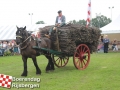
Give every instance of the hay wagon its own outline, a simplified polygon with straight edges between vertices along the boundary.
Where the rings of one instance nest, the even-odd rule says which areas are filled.
[[[89,64],[90,60],[90,55],[94,47],[95,49],[97,46],[98,39],[100,35],[100,30],[97,30],[97,33],[96,30],[92,29],[89,30],[89,33],[88,31],[86,28],[86,27],[78,25],[76,26],[66,25],[65,27],[61,27],[54,31],[51,36],[52,45],[52,49],[41,48],[41,50],[45,51],[49,51],[47,52],[51,53],[54,63],[57,67],[62,67],[66,66],[68,62],[70,57],[73,57],[73,61],[74,65],[78,70],[82,70],[86,69]],[[49,27],[47,27],[40,29],[41,31],[41,35],[43,38],[46,30],[48,32],[51,27],[47,26]],[[90,35],[92,34],[88,34],[91,33],[93,33],[93,36]],[[91,37],[94,39],[92,42]],[[77,32],[74,34],[72,33]]]
[[[75,67],[79,70],[84,70],[88,65],[90,61],[90,52],[89,47],[85,44],[81,44],[77,46],[75,52],[74,50],[74,54],[72,55],[70,55],[67,53],[62,52],[50,49],[43,48],[39,48],[42,49],[40,50],[47,51],[52,54],[52,56],[54,63],[57,67],[62,67],[66,66],[69,60],[69,57],[73,57],[73,62]]]

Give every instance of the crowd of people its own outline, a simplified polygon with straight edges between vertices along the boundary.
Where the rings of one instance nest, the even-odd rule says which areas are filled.
[[[2,49],[4,54],[5,51],[9,51],[14,54],[16,53],[19,54],[20,52],[19,47],[16,43],[15,40],[10,40],[12,41],[0,41],[0,49]]]
[[[6,51],[10,51],[12,55],[15,54],[20,54],[20,50],[18,45],[17,45],[15,40],[8,41],[4,40],[6,41],[0,41],[0,56],[6,52]],[[37,37],[39,40],[40,36],[40,33],[38,31],[36,34],[32,34],[33,37]]]
[[[105,37],[101,36],[100,42],[99,40],[98,51],[99,53],[101,50],[105,53],[108,53],[108,51],[110,48],[110,43],[112,45],[111,48],[113,51],[118,51],[118,42],[115,38],[114,40],[110,42],[109,37],[108,39],[108,35],[103,36]]]

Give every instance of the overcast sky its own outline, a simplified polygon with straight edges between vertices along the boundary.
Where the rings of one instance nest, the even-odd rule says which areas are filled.
[[[86,19],[87,17],[88,1],[90,0],[0,0],[0,25],[10,25],[8,24],[17,25],[27,25],[31,24],[31,16],[27,14],[29,13],[33,13],[32,18],[32,22],[33,24],[38,21],[42,20],[46,22],[45,23],[49,24],[53,24],[55,23],[55,19],[57,15],[57,11],[60,10],[64,11],[63,12],[63,16],[64,14],[66,17],[67,22],[71,20],[75,20]],[[92,6],[92,17],[94,18],[96,15],[96,13],[101,13],[101,14],[106,16],[110,18],[111,18],[111,10],[107,7],[111,7],[114,6],[114,9],[112,9],[112,18],[113,20],[118,16],[120,15],[120,1],[118,0],[91,0]]]

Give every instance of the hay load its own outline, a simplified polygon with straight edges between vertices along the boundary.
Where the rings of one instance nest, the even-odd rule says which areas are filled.
[[[40,36],[43,37],[45,37],[45,34],[49,34],[50,27],[51,28],[54,26],[46,26],[43,28],[39,28],[40,32]]]
[[[67,53],[71,55],[74,53],[76,46],[80,44],[84,44],[88,45],[89,48],[92,54],[92,51],[96,51],[98,44],[98,40],[101,34],[101,32],[98,28],[92,27],[85,28],[87,27],[82,25],[76,24],[69,24],[63,27],[60,27],[56,30],[58,30],[57,34],[55,31],[53,31],[51,36],[52,44],[53,47],[51,48],[54,50],[58,50],[58,51],[61,50],[63,52]],[[49,30],[52,27],[47,27],[49,26],[42,28],[41,31],[41,37],[44,37],[44,34],[48,34]],[[56,42],[57,41],[57,37],[58,35],[58,40],[60,41]],[[58,45],[57,45],[59,42],[59,50],[58,49]]]

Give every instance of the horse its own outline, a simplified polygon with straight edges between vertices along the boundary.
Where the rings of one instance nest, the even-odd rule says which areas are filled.
[[[24,27],[20,27],[20,28],[16,26],[17,27],[16,36],[16,41],[17,45],[19,45],[20,50],[23,62],[23,65],[24,69],[22,74],[20,75],[22,76],[26,76],[28,75],[27,66],[27,60],[28,58],[32,58],[32,60],[34,64],[34,65],[36,68],[36,74],[40,75],[41,74],[41,70],[38,65],[36,58],[38,56],[42,54],[44,54],[44,56],[48,59],[48,63],[46,67],[46,72],[52,71],[56,68],[54,68],[54,64],[50,53],[49,52],[36,49],[33,48],[33,46],[38,46],[42,48],[45,48],[50,49],[51,47],[51,40],[47,38],[41,38],[41,40],[38,44],[37,38],[36,41],[34,37],[32,37],[32,34],[28,33],[27,29],[26,31],[26,26]]]

